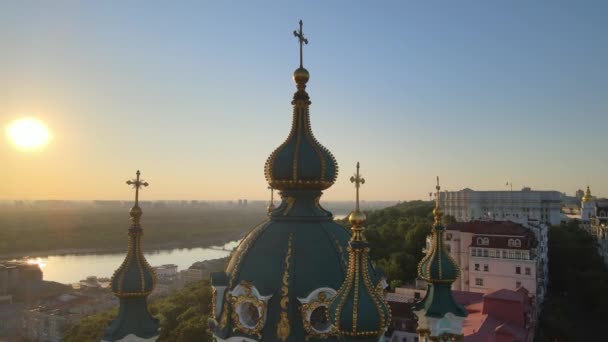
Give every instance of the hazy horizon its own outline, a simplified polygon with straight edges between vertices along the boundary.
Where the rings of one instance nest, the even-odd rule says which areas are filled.
[[[3,48],[0,84],[0,180],[0,199],[129,200],[132,190],[123,183],[139,169],[150,183],[141,200],[270,198],[263,172],[266,157],[287,138],[291,123],[292,72],[298,65],[298,44],[292,33],[301,18],[309,42],[304,51],[304,66],[310,71],[311,121],[316,138],[335,155],[340,167],[337,183],[325,192],[322,200],[352,200],[355,194],[349,179],[358,160],[366,182],[361,195],[364,200],[384,198],[388,201],[427,199],[439,175],[443,189],[507,190],[506,182],[513,182],[513,188],[557,189],[570,195],[589,184],[594,195],[608,194],[605,128],[608,124],[608,33],[608,3],[599,1],[580,3],[533,2],[402,3],[298,2],[255,3],[203,2],[157,3],[105,1],[81,2],[0,2],[0,44]],[[47,125],[53,139],[39,151],[21,152],[5,137],[4,130],[12,121],[33,116]]]

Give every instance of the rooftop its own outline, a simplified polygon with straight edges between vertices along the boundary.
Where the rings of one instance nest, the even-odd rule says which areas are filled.
[[[446,228],[446,230],[458,231],[477,234],[492,235],[503,235],[524,237],[530,233],[530,230],[520,224],[509,221],[473,221],[469,222],[460,222],[449,224]]]

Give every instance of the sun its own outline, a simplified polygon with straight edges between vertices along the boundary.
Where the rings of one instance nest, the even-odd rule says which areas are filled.
[[[39,120],[31,118],[23,118],[14,121],[7,127],[6,132],[9,139],[17,148],[28,151],[37,150],[47,145],[50,139],[50,134],[45,124]]]

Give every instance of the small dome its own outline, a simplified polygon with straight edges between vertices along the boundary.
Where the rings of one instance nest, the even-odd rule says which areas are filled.
[[[272,188],[281,190],[292,189],[314,189],[323,190],[328,188],[335,182],[338,172],[338,165],[332,153],[319,143],[314,136],[310,124],[309,107],[310,103],[308,95],[305,90],[306,84],[309,78],[309,72],[303,68],[297,68],[293,76],[297,84],[298,91],[294,95],[292,103],[293,107],[293,117],[292,128],[286,141],[275,150],[268,158],[265,165],[265,177]]]
[[[352,234],[349,250],[349,261],[347,275],[345,280],[332,301],[329,308],[329,318],[331,322],[345,341],[378,341],[379,336],[383,335],[390,323],[391,319],[390,309],[384,297],[383,289],[379,287],[379,283],[369,259],[369,246],[361,234]],[[360,236],[362,240],[355,240],[356,235]]]
[[[418,266],[418,273],[421,278],[429,282],[454,282],[459,275],[460,271],[457,265],[445,248],[443,238],[444,228],[441,226],[435,226],[433,229],[431,247],[428,253],[422,260]]]
[[[141,249],[141,238],[143,231],[139,224],[139,220],[142,215],[141,209],[137,204],[129,212],[134,223],[129,230],[129,238],[127,256],[121,265],[115,272],[111,280],[112,290],[117,297],[145,297],[151,293],[155,286],[156,279],[156,275],[153,269],[146,260]]]

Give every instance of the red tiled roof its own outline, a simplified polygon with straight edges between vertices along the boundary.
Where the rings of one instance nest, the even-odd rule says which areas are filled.
[[[484,298],[496,299],[509,301],[522,302],[524,301],[524,296],[522,293],[505,289],[501,289],[486,294],[485,293]]]
[[[460,222],[449,224],[446,228],[446,230],[453,230],[477,234],[492,235],[502,235],[521,236],[525,236],[529,230],[520,224],[509,221],[473,221],[469,222]]]

